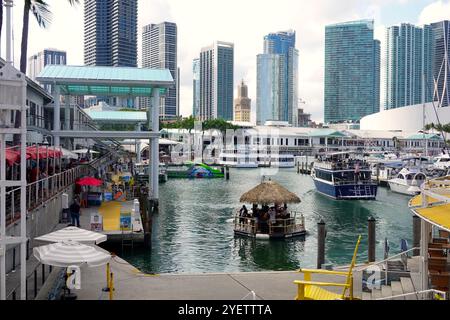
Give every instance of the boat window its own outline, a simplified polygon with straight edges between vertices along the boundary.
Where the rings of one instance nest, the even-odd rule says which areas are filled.
[[[400,179],[404,179],[406,178],[402,175],[404,174],[399,174],[398,177]]]
[[[422,173],[420,173],[416,175],[415,178],[417,180],[426,180],[425,174],[424,176]]]

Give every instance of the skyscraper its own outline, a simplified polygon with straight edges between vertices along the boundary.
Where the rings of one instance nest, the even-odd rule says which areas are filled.
[[[450,63],[449,59],[450,45],[450,21],[447,20],[431,24],[433,32],[433,72],[435,84],[434,91],[434,101],[439,101],[439,106],[446,107],[450,106],[450,84],[449,86],[450,78]]]
[[[53,49],[46,49],[36,54],[35,54],[28,58],[28,76],[35,82],[36,78],[47,65],[67,65],[67,55],[66,51],[64,51]],[[51,93],[51,85],[44,85],[44,87],[47,91]]]
[[[238,96],[235,100],[234,109],[235,114],[234,119],[235,121],[246,122],[250,122],[251,120],[251,99],[248,98],[248,88],[242,79],[240,86],[239,84],[238,89]]]
[[[137,67],[137,0],[85,0],[84,15],[84,60],[86,65],[95,66],[106,66]]]
[[[225,42],[218,41],[208,47],[202,48],[200,55],[200,105],[199,120],[218,119],[233,120],[233,97],[234,75],[234,44]]]
[[[384,74],[384,85],[385,89],[384,104],[384,109],[390,109],[422,103],[424,98],[426,103],[432,101],[433,87],[433,75],[431,62],[432,60],[432,35],[430,26],[426,25],[421,28],[410,24],[402,24],[399,26],[393,26],[386,29],[386,49],[385,53],[386,63],[386,68]],[[425,97],[423,97],[423,83],[425,83]]]
[[[175,82],[175,88],[169,89],[165,96],[161,98],[161,107],[160,114],[162,119],[173,119],[179,115],[179,75],[177,53],[177,26],[175,23],[167,22],[163,22],[159,24],[151,24],[143,27],[142,48],[142,67],[146,68],[169,69]],[[147,99],[147,104],[149,103],[149,99]]]
[[[357,21],[342,23],[326,26],[325,33],[325,92],[324,107],[326,124],[346,121],[358,122],[362,117],[380,111],[380,74],[380,42],[374,39],[374,20]]]
[[[197,58],[193,60],[193,117],[196,118],[199,116],[200,112],[200,59]]]
[[[286,121],[295,126],[297,125],[298,107],[298,51],[295,47],[296,36],[294,31],[290,30],[269,34],[264,37],[264,53],[257,56],[257,124],[264,124],[266,120]]]

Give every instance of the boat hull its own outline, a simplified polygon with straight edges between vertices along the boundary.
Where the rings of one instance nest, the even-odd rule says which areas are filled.
[[[406,195],[410,195],[412,196],[416,195],[420,193],[420,189],[417,187],[413,187],[409,185],[401,184],[395,181],[389,181],[389,186],[392,191],[398,193]]]
[[[317,179],[314,179],[316,190],[320,193],[332,198],[336,200],[375,200],[376,198],[378,186],[375,184],[361,185],[357,184],[341,185],[337,185],[329,184]]]

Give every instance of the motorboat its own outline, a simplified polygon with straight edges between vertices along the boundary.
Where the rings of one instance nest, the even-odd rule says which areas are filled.
[[[396,177],[388,181],[389,186],[393,192],[408,195],[416,195],[421,192],[420,188],[422,184],[426,181],[427,177],[419,168],[411,168],[405,167],[400,171]]]
[[[353,158],[349,152],[336,152],[319,155],[314,163],[311,176],[315,184],[316,190],[320,193],[336,200],[356,200],[360,199],[367,200],[376,200],[378,184],[371,177],[372,172],[368,164],[365,160]]]

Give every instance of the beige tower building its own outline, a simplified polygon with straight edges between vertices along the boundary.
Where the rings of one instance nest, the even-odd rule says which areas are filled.
[[[250,122],[251,120],[251,99],[248,98],[248,87],[244,82],[243,79],[241,83],[238,87],[238,98],[235,99],[234,106],[234,110],[235,114],[234,117],[234,121],[245,122]]]

